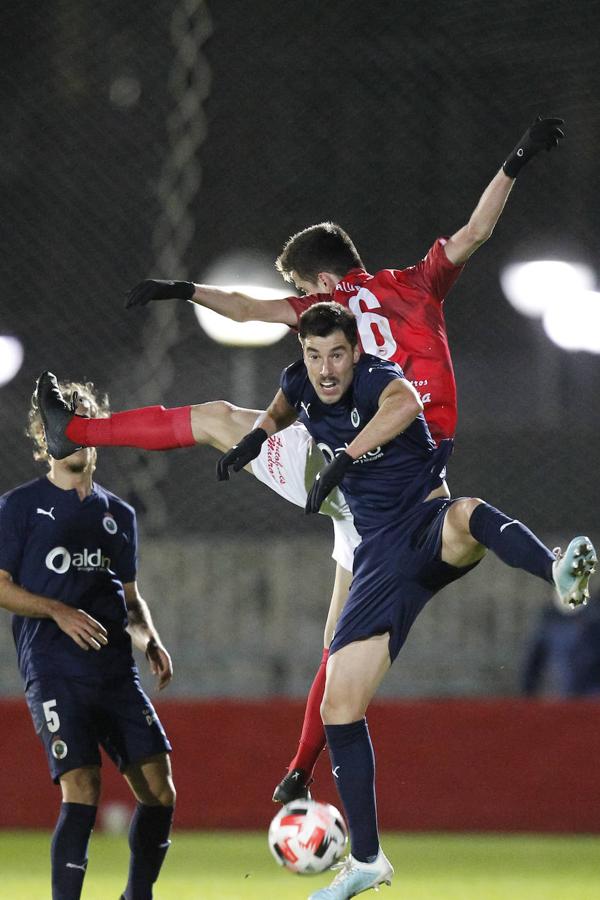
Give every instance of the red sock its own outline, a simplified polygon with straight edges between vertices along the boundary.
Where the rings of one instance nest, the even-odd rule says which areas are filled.
[[[322,659],[310,689],[305,710],[303,725],[297,754],[289,764],[288,771],[297,768],[301,769],[311,776],[319,756],[326,743],[325,733],[320,712],[320,708],[324,693],[326,677],[326,668],[329,652],[326,647],[323,651]]]
[[[195,445],[191,424],[191,406],[167,409],[162,406],[153,406],[113,414],[106,418],[89,418],[74,416],[65,430],[66,436],[74,443],[85,446],[119,446],[136,447],[149,450],[165,450]]]

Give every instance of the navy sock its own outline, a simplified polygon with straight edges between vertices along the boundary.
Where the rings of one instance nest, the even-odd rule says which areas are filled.
[[[131,852],[128,882],[124,895],[125,900],[151,900],[153,893],[152,888],[158,876],[170,844],[169,836],[174,812],[173,806],[150,806],[138,803],[132,818],[129,831],[129,844]]]
[[[78,803],[62,803],[51,843],[52,891],[52,900],[79,900],[81,893],[87,865],[87,854],[89,841],[96,817],[97,807]]]
[[[375,765],[373,749],[366,721],[363,719],[354,723],[338,725],[325,725],[325,729],[335,783],[344,809],[349,830],[352,855],[357,859],[364,862],[372,862],[378,854],[379,845],[375,791]]]
[[[477,541],[493,551],[503,562],[512,567],[520,568],[552,584],[552,564],[555,560],[555,555],[524,525],[520,521],[510,518],[492,506],[484,502],[477,506],[470,517],[469,528],[472,535]]]

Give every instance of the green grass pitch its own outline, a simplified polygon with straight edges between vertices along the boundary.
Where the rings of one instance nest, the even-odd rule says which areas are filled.
[[[557,837],[457,835],[384,835],[383,846],[397,869],[392,888],[383,887],[379,896],[384,900],[397,897],[403,900],[600,900],[600,837]],[[173,844],[154,895],[157,900],[305,900],[312,891],[328,883],[332,876],[295,877],[276,866],[266,848],[265,836],[256,834],[175,832]],[[49,897],[48,832],[0,832],[0,897],[9,900],[45,900]],[[128,854],[126,838],[95,834],[90,848],[90,860],[82,900],[117,900],[124,885]]]

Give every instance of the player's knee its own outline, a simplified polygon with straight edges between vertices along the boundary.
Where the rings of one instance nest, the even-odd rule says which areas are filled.
[[[460,498],[451,505],[452,519],[453,523],[465,532],[470,534],[469,525],[471,516],[476,508],[485,501],[475,497],[470,497],[466,498]]]
[[[232,419],[235,407],[229,402],[222,400],[218,400],[191,406],[190,417],[190,423],[195,441],[202,444],[210,443],[218,431]]]
[[[345,724],[355,721],[360,718],[364,713],[357,708],[347,696],[338,696],[333,692],[329,694],[326,693],[320,706],[321,718],[324,725]]]
[[[174,807],[176,804],[176,791],[173,782],[169,781],[162,786],[157,798],[159,805],[165,807]]]
[[[60,780],[64,802],[72,802],[90,805],[97,805],[100,797],[101,783],[100,773],[98,769],[94,768],[84,768],[72,770],[64,775]]]

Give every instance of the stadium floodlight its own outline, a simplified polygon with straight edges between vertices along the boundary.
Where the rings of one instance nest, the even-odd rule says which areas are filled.
[[[502,290],[513,307],[523,314],[532,317],[542,317],[546,310],[556,302],[561,300],[563,304],[570,304],[572,297],[585,291],[590,291],[595,285],[594,273],[588,266],[559,260],[538,260],[522,263],[510,264],[501,271],[500,278]]]
[[[7,384],[12,380],[21,368],[24,356],[24,351],[22,343],[17,338],[10,336],[0,335],[0,386]]]
[[[204,330],[211,338],[219,343],[231,346],[257,347],[274,344],[290,331],[285,324],[252,321],[246,322],[236,322],[194,303],[194,310],[198,320]],[[256,299],[271,300],[290,296],[290,291],[284,289],[264,287],[251,284],[238,284],[218,285],[226,290],[238,291]]]
[[[558,346],[567,351],[586,351],[591,353],[600,354],[600,293],[595,291],[581,291],[565,299],[561,303],[557,300],[548,306],[543,315],[543,325],[546,335]]]

